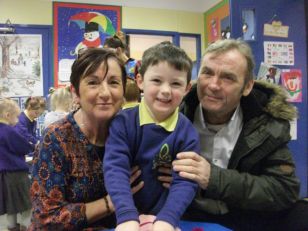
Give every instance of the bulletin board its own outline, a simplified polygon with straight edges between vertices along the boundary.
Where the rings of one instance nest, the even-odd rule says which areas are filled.
[[[52,26],[36,25],[22,25],[12,24],[11,26],[15,29],[14,33],[0,33],[0,58],[2,59],[0,62],[0,97],[9,97],[16,101],[21,109],[24,110],[24,104],[26,99],[30,96],[42,96],[46,97],[48,94],[48,90],[53,84],[52,71],[53,67],[52,62]],[[44,112],[38,119],[38,124],[36,132],[38,136],[41,136],[43,126]],[[7,27],[7,24],[0,24],[0,27]],[[7,71],[2,71],[5,64]]]
[[[46,96],[48,93],[48,89],[52,84],[52,60],[51,56],[52,42],[52,26],[30,25],[22,25],[12,24],[11,26],[15,29],[15,33],[4,33],[0,32],[0,56],[2,59],[0,63],[1,70],[0,79],[0,96],[5,97],[16,97],[41,96]],[[0,24],[0,27],[6,27],[6,24]],[[8,69],[5,72],[4,69]]]
[[[222,38],[222,32],[230,31],[230,20],[229,13],[230,15],[229,6],[229,2],[228,0],[224,0],[219,3],[206,12],[204,13],[205,25],[205,47],[206,47],[211,43],[217,40]]]
[[[115,34],[115,32],[121,29],[121,6],[100,5],[88,4],[53,2],[53,13],[54,35],[54,62],[55,66],[54,71],[54,75],[55,87],[68,85],[71,71],[71,66],[78,55],[79,51],[86,49],[89,47],[102,47],[106,38]]]
[[[264,44],[277,44],[282,46],[286,44],[292,48],[282,62],[283,65],[279,65],[279,59],[275,59],[274,66],[282,70],[282,76],[286,75],[283,70],[290,72],[296,72],[300,77],[302,86],[300,100],[293,100],[292,104],[297,107],[300,116],[296,122],[296,139],[291,141],[289,144],[296,166],[296,174],[299,178],[301,182],[300,196],[304,197],[308,197],[308,138],[307,134],[308,130],[307,123],[307,74],[307,38],[305,24],[306,20],[305,15],[305,4],[304,0],[300,0],[296,1],[290,0],[271,1],[263,0],[258,1],[248,0],[244,2],[240,1],[230,0],[231,18],[231,38],[241,38],[243,34],[241,12],[246,9],[254,9],[255,13],[256,33],[254,41],[248,41],[253,51],[256,63],[255,75],[257,73],[261,64],[265,60]],[[270,24],[274,21],[281,21],[284,27],[289,29],[287,36],[273,36],[264,34],[264,24]],[[273,48],[269,51],[273,52]],[[294,53],[294,57],[290,56]],[[283,82],[283,77],[280,83]]]

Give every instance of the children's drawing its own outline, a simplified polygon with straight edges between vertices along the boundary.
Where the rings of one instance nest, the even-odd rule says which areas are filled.
[[[287,92],[289,97],[288,100],[290,102],[302,102],[302,74],[300,69],[295,69],[287,70],[287,69],[282,71],[282,84],[284,88],[285,88]]]
[[[71,66],[78,55],[84,50],[91,47],[102,47],[106,37],[114,35],[116,31],[120,30],[121,16],[120,18],[121,7],[86,4],[68,3],[55,2],[53,5],[54,29],[54,40],[55,52],[54,56],[55,72],[54,74],[55,78],[55,87],[66,85],[69,83],[70,74],[71,70]]]
[[[0,97],[33,96],[38,96],[43,95],[42,61],[42,36],[34,34],[33,35],[19,34],[10,35],[2,34],[0,38]]]
[[[281,69],[280,69],[276,67],[262,62],[260,65],[259,71],[257,77],[257,79],[262,80],[264,80],[271,83],[278,84],[279,84],[280,80]]]
[[[114,35],[115,33],[115,29],[110,19],[106,16],[98,12],[81,12],[70,17],[69,22],[75,22],[79,27],[79,28],[84,30],[83,39],[76,47],[73,53],[71,52],[72,55],[77,55],[79,51],[85,49],[89,47],[102,47],[102,43],[100,37],[100,33],[105,33],[109,35]]]

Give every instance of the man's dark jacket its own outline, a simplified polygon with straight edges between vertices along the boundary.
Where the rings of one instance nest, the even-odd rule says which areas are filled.
[[[287,145],[290,139],[290,126],[289,121],[295,119],[297,114],[296,108],[286,101],[286,97],[282,89],[276,85],[264,82],[256,82],[250,94],[246,97],[242,97],[241,102],[241,106],[243,113],[243,127],[239,137],[230,158],[227,170],[211,164],[211,170],[209,184],[206,190],[200,190],[198,194],[190,207],[191,211],[207,212],[213,214],[223,214],[231,210],[242,211],[240,210],[265,211],[279,211],[288,208],[297,201],[299,192],[299,181],[295,174],[295,169],[291,154]],[[194,114],[199,103],[197,94],[196,84],[189,93],[185,97],[181,106],[181,110],[193,123]]]

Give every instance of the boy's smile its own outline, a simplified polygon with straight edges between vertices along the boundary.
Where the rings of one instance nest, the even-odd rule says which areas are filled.
[[[146,71],[143,77],[138,79],[137,80],[139,86],[144,92],[144,99],[147,106],[155,120],[158,122],[164,121],[166,119],[174,112],[181,102],[188,89],[187,78],[187,71],[180,71],[176,69],[172,66],[165,62],[159,62],[157,65],[149,66]]]

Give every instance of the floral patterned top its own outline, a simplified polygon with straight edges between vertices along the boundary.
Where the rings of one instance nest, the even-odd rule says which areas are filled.
[[[32,183],[30,190],[33,210],[29,230],[81,230],[91,228],[87,222],[85,212],[85,203],[97,200],[107,195],[104,185],[102,167],[102,161],[104,153],[104,147],[98,147],[91,144],[81,131],[73,117],[74,111],[65,118],[49,126],[44,132],[40,148],[35,151],[33,162]],[[112,227],[115,223],[113,214],[91,225],[91,227]]]

